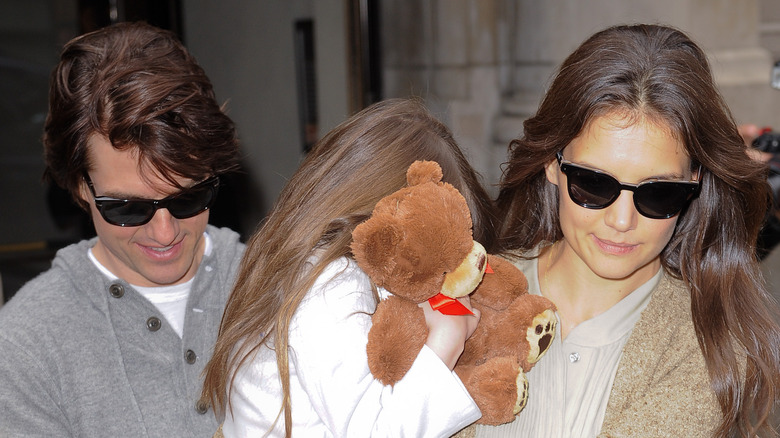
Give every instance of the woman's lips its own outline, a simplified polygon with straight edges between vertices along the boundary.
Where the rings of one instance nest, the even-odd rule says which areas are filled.
[[[611,242],[613,241],[604,240],[594,236],[594,239],[599,248],[604,252],[613,255],[624,255],[634,250],[638,246],[634,244]]]

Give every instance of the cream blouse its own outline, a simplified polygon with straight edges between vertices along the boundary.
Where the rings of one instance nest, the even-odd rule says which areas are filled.
[[[623,349],[635,324],[650,300],[651,293],[662,277],[664,271],[660,269],[656,275],[607,311],[576,326],[563,341],[558,330],[549,351],[527,375],[529,383],[529,398],[526,408],[519,414],[514,422],[495,427],[477,425],[477,437],[505,437],[595,437],[600,431],[615,376]],[[529,293],[541,295],[538,274],[538,258],[514,262],[528,278]]]

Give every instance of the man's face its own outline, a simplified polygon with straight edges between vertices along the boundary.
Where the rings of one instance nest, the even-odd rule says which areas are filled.
[[[107,223],[96,207],[92,194],[85,181],[79,194],[90,206],[91,214],[98,237],[93,253],[98,260],[117,277],[137,286],[158,286],[179,284],[190,280],[195,274],[202,257],[204,248],[203,236],[209,217],[208,210],[188,219],[177,219],[166,209],[158,209],[151,220],[142,226],[123,227]],[[161,199],[176,193],[180,190],[155,174],[148,174],[142,179],[141,172],[147,171],[140,168],[137,153],[133,148],[121,151],[114,149],[107,139],[99,135],[92,135],[88,141],[88,152],[93,166],[89,173],[96,195],[124,199],[140,198],[149,199]],[[200,181],[181,179],[179,183],[186,188]]]

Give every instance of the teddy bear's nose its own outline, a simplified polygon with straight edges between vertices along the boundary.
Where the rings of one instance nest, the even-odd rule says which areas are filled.
[[[485,265],[486,261],[486,257],[485,255],[481,255],[478,259],[477,264],[477,269],[480,271],[482,271]]]

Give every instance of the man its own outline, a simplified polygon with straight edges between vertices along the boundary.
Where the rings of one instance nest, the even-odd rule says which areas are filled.
[[[209,79],[172,33],[147,25],[122,23],[77,38],[67,44],[52,75],[48,116],[44,130],[46,176],[68,191],[91,215],[98,237],[59,250],[50,270],[26,284],[0,312],[0,436],[148,437],[210,437],[219,426],[207,404],[199,401],[202,369],[210,357],[227,297],[244,248],[235,232],[207,225],[210,210],[219,189],[219,176],[237,167],[238,149],[234,124],[217,105]]]

